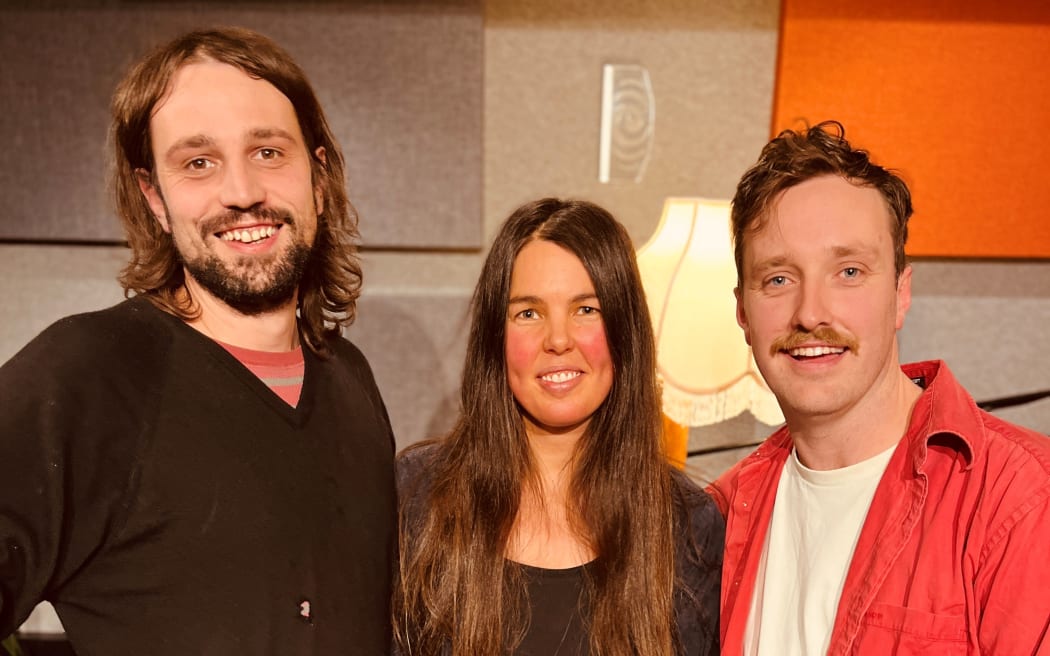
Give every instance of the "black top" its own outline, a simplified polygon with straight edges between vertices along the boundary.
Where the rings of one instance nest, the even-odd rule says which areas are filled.
[[[103,311],[64,319],[47,329],[0,369],[0,637],[16,628],[40,599],[52,601],[78,655],[381,654],[389,649],[389,596],[396,523],[392,436],[384,406],[364,356],[346,340],[332,340],[333,355],[322,360],[304,348],[305,372],[300,404],[290,407],[222,347],[142,298]]]
[[[676,528],[674,609],[680,649],[678,653],[687,656],[716,656],[719,652],[719,611],[722,556],[725,533],[724,519],[711,497],[678,470],[670,470],[673,483],[672,495],[675,506]],[[422,523],[430,487],[430,465],[440,452],[440,443],[405,451],[397,460],[397,481],[404,522],[409,534],[405,540],[411,540],[411,531]],[[538,585],[557,587],[550,598],[560,604],[568,604],[573,593],[568,586],[582,584],[582,568],[559,572],[525,567],[526,574],[532,573],[529,589],[530,597]],[[531,621],[537,634],[534,639],[543,641],[543,648],[547,650],[551,638],[557,646],[566,625],[564,609],[547,608],[537,601],[531,604],[533,612],[547,612],[551,617],[552,627],[540,627],[541,618],[534,615]],[[586,622],[578,625],[585,638],[579,652],[561,650],[563,654],[587,654]],[[521,646],[533,650],[517,652],[550,655],[555,651],[540,651],[537,642]],[[585,618],[589,608],[585,599],[580,607]],[[576,628],[570,625],[569,634],[575,635]],[[565,645],[569,644],[570,637],[567,633]]]
[[[515,652],[516,656],[585,656],[589,653],[588,634],[582,618],[590,615],[583,578],[585,566],[563,569],[546,569],[515,563],[511,563],[522,571],[526,581],[531,620],[524,637]]]

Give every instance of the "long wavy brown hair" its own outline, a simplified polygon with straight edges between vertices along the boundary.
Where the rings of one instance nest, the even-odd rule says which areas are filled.
[[[291,100],[311,158],[313,183],[321,186],[325,209],[318,219],[316,242],[299,287],[298,308],[301,329],[308,348],[321,355],[327,352],[326,340],[354,320],[361,283],[361,269],[358,254],[358,217],[346,194],[344,158],[306,75],[285,50],[264,35],[242,28],[221,28],[187,33],[156,49],[132,67],[116,89],[111,105],[115,164],[112,183],[117,208],[132,254],[118,278],[127,295],[144,295],[160,307],[184,319],[192,319],[200,313],[184,290],[185,275],[172,239],[155,218],[138,186],[137,171],[145,171],[156,180],[150,133],[150,118],[155,106],[166,95],[176,71],[188,63],[210,60],[233,65],[251,76],[269,82]],[[319,147],[324,147],[324,160],[316,156]]]
[[[399,586],[394,601],[395,636],[403,654],[470,656],[502,653],[520,642],[529,620],[525,584],[518,568],[508,565],[505,555],[524,487],[538,484],[522,415],[508,386],[504,344],[511,275],[515,259],[524,244],[536,239],[554,242],[575,254],[587,269],[600,304],[614,372],[612,387],[577,444],[569,498],[576,504],[567,510],[581,538],[597,555],[586,571],[585,593],[591,601],[590,648],[593,655],[670,654],[676,643],[672,598],[675,573],[673,531],[675,516],[670,470],[660,448],[660,416],[652,327],[630,239],[623,227],[606,211],[591,203],[547,198],[521,206],[504,223],[486,259],[473,297],[470,333],[461,394],[462,412],[452,432],[440,442],[426,476],[433,480],[420,513],[403,512]],[[415,526],[409,516],[423,517]]]

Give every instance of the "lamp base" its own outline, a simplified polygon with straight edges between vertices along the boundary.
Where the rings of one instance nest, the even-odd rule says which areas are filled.
[[[679,424],[663,413],[663,450],[669,462],[679,469],[684,469],[687,456],[687,451],[689,430],[687,426]]]

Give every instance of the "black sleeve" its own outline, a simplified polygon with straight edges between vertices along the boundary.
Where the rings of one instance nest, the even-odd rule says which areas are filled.
[[[99,339],[85,338],[81,320],[67,318],[50,327],[0,368],[0,597],[0,637],[10,634],[23,622],[38,602],[58,596],[62,587],[103,545],[107,536],[119,531],[140,434],[146,429],[143,414],[150,391],[139,376],[117,371],[114,354],[129,345],[125,335],[115,332],[95,332]]]

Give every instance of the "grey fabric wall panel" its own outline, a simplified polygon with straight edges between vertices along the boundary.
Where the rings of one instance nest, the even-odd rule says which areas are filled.
[[[731,197],[739,177],[756,158],[769,136],[780,2],[776,0],[573,0],[486,0],[485,35],[485,212],[488,235],[520,203],[544,195],[583,197],[603,205],[626,225],[637,247],[644,244],[656,227],[667,196]],[[603,64],[637,64],[649,70],[656,109],[651,157],[640,181],[598,181]]]
[[[468,313],[471,289],[459,294],[451,293],[418,295],[414,293],[390,295],[366,295],[360,300],[358,318],[345,334],[368,358],[388,410],[399,449],[423,439],[439,437],[452,427],[458,415],[460,380],[469,324]]]
[[[83,2],[17,2],[0,5],[0,62],[0,98],[4,111],[0,134],[11,155],[0,160],[0,187],[7,204],[0,218],[0,240],[117,241],[122,237],[106,193],[108,108],[109,96],[126,67],[148,48],[186,29],[215,25],[240,25],[260,30],[284,45],[308,73],[347,156],[351,198],[360,213],[363,241],[371,247],[476,249],[481,247],[482,21],[480,0],[361,2],[330,0],[326,2],[123,2],[91,0]]]
[[[913,262],[912,305],[899,336],[902,361],[945,359],[956,377],[976,400],[983,401],[1025,394],[1050,389],[1050,275],[1050,262],[952,261],[927,261]],[[994,412],[999,416],[1050,435],[1050,399]]]

